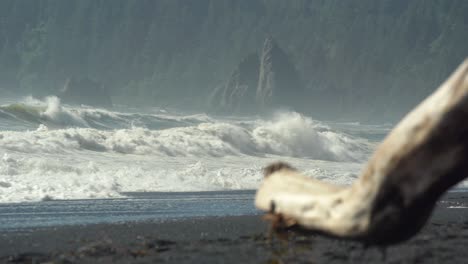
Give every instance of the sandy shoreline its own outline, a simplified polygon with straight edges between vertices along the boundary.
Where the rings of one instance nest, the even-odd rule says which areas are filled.
[[[170,220],[162,222],[141,222],[117,224],[99,224],[80,226],[67,226],[25,230],[21,231],[0,233],[0,263],[40,263],[44,262],[61,263],[237,263],[403,263],[466,263],[468,259],[468,251],[465,246],[468,242],[468,209],[463,208],[468,202],[468,193],[449,193],[438,206],[428,224],[418,236],[403,244],[387,248],[385,255],[381,249],[375,248],[364,249],[361,244],[316,236],[305,237],[301,236],[291,236],[288,242],[275,240],[269,242],[266,237],[267,225],[257,216],[236,216]]]

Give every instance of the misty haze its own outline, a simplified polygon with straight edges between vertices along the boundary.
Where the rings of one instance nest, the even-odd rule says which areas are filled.
[[[264,178],[262,168],[278,160],[286,161],[310,177],[349,187],[358,177],[366,161],[398,121],[439,86],[468,55],[468,1],[418,0],[290,0],[0,0],[0,233],[100,223],[106,224],[233,216],[256,216],[260,213],[253,205],[254,194]],[[0,242],[0,257],[17,253],[15,243]],[[462,182],[455,189],[463,192],[468,183]],[[51,252],[52,246],[46,242],[41,250]],[[263,255],[251,263],[265,262]],[[177,225],[167,233],[170,240]],[[211,259],[207,263],[217,263],[219,259]],[[203,238],[197,233],[191,239]],[[35,247],[24,247],[32,253]]]

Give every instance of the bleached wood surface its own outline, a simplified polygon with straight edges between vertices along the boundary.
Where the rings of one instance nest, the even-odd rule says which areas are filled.
[[[305,230],[314,230],[334,236],[359,240],[369,244],[389,244],[404,241],[418,232],[427,220],[438,198],[451,187],[468,176],[468,59],[466,59],[452,75],[436,91],[413,110],[397,125],[380,145],[368,162],[359,178],[352,186],[344,188],[309,178],[287,166],[279,164],[271,165],[266,171],[266,177],[256,193],[255,205],[260,209],[275,214],[279,214],[289,219]]]

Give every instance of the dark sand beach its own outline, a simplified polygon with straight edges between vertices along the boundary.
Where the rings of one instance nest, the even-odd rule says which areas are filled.
[[[455,192],[448,195],[439,203],[430,221],[418,235],[405,243],[387,248],[365,248],[359,243],[317,236],[304,236],[291,234],[287,241],[276,239],[270,240],[267,236],[268,225],[257,215],[245,216],[211,217],[171,220],[156,222],[135,222],[115,224],[101,224],[52,227],[11,231],[3,231],[0,235],[0,263],[467,263],[468,259],[468,209],[464,208],[468,203],[468,192]]]

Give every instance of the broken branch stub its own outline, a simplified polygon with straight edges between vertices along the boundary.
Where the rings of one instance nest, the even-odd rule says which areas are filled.
[[[323,182],[304,176],[289,166],[275,164],[266,169],[267,175],[256,194],[255,205],[260,209],[284,216],[295,221],[300,228],[343,238],[359,240],[368,244],[385,245],[404,241],[416,234],[426,222],[440,196],[451,187],[468,177],[468,58],[459,67],[437,90],[414,109],[397,125],[375,151],[358,180],[349,187],[343,187]]]

